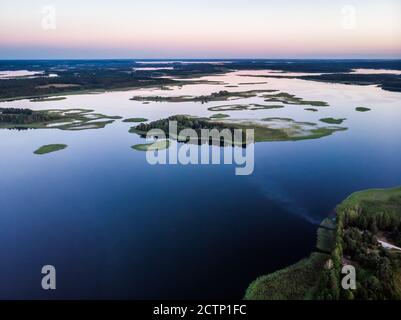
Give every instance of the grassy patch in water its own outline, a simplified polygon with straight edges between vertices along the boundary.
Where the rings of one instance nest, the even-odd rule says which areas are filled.
[[[30,99],[30,102],[44,102],[55,101],[59,101],[67,99],[66,97],[37,97],[39,98],[34,98]]]
[[[131,147],[133,149],[139,151],[158,151],[163,150],[169,148],[170,144],[170,141],[168,140],[160,140],[152,143],[142,144],[138,144]]]
[[[216,113],[218,114],[215,114],[209,117],[212,119],[221,119],[230,117],[229,115],[221,113]]]
[[[238,111],[249,110],[253,111],[267,109],[275,109],[284,108],[284,106],[280,105],[271,105],[251,104],[234,104],[232,105],[226,105],[216,106],[208,108],[209,111]]]
[[[333,118],[329,117],[331,118],[323,118],[319,120],[319,121],[330,124],[341,124],[346,120],[345,118],[341,118],[337,119]]]
[[[372,110],[370,108],[364,107],[356,107],[355,110],[359,112],[366,112]]]
[[[49,145],[45,145],[39,148],[35,151],[34,150],[34,154],[38,155],[42,155],[45,154],[59,151],[67,148],[67,145],[63,144],[51,144]]]
[[[285,104],[294,105],[308,105],[316,107],[325,107],[329,106],[327,102],[321,101],[309,101],[291,94],[284,92],[280,92],[280,93],[269,95],[264,95],[263,98],[264,96],[266,102],[280,102]]]
[[[149,120],[145,118],[141,118],[139,117],[137,118],[131,118],[125,119],[121,122],[130,123],[135,123],[146,122]]]

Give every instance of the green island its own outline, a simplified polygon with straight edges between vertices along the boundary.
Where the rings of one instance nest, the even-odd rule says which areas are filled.
[[[309,139],[315,139],[327,136],[333,134],[334,132],[347,130],[347,128],[333,126],[327,127],[319,127],[316,123],[298,122],[292,119],[282,118],[267,118],[260,120],[236,119],[220,119],[200,118],[183,115],[176,115],[168,118],[155,121],[148,123],[142,123],[130,129],[130,132],[138,134],[144,138],[151,129],[160,129],[165,133],[168,138],[175,139],[184,142],[188,141],[187,137],[178,136],[181,130],[190,128],[196,131],[199,138],[198,143],[211,142],[210,140],[202,141],[201,136],[201,130],[206,129],[211,130],[216,129],[220,132],[225,129],[229,130],[233,137],[235,129],[241,129],[243,137],[242,141],[246,141],[245,136],[247,129],[253,129],[255,142],[274,141],[293,141]],[[170,121],[177,121],[177,136],[169,136],[169,125]],[[234,143],[234,141],[225,141],[225,143]]]
[[[93,110],[83,109],[54,109],[35,111],[30,109],[10,108],[0,108],[0,129],[15,129],[19,130],[30,129],[50,129],[73,130],[79,130],[98,129],[103,128],[107,125],[113,123],[115,119],[119,119],[122,117],[114,116],[108,116],[97,113],[93,113]]]
[[[30,102],[44,102],[55,101],[59,101],[67,99],[66,97],[37,97],[39,98],[34,98],[30,99]]]
[[[238,111],[249,110],[253,111],[257,110],[270,109],[284,108],[284,106],[280,105],[271,105],[251,104],[233,104],[231,105],[224,105],[216,106],[208,108],[209,111]]]
[[[240,85],[255,85],[262,84],[266,84],[269,82],[244,82],[242,83],[237,84]]]
[[[315,108],[305,108],[304,110],[313,112],[317,112],[319,110]]]
[[[146,122],[149,120],[145,118],[141,118],[139,117],[137,118],[131,118],[125,119],[121,122],[130,123],[135,123]]]
[[[355,110],[359,112],[366,112],[372,110],[370,108],[364,107],[356,107]]]
[[[401,187],[390,189],[374,189],[354,193],[336,207],[336,217],[324,219],[318,230],[317,250],[311,256],[291,266],[268,275],[260,277],[250,284],[244,298],[250,300],[292,299],[296,300],[311,299],[334,300],[392,300],[401,299]],[[342,269],[344,265],[352,265],[356,270],[356,290],[350,289],[346,290],[341,287]]]
[[[263,93],[270,92],[274,92],[278,90],[255,90],[236,92],[231,92],[224,90],[220,90],[222,91],[211,93],[210,95],[192,96],[139,96],[135,96],[130,99],[134,101],[157,102],[196,102],[207,103],[213,101],[221,101],[234,100],[238,99],[255,97]]]
[[[265,97],[265,102],[280,102],[285,104],[294,105],[308,105],[316,107],[325,107],[329,106],[327,102],[321,101],[308,101],[294,95],[284,92],[280,92],[280,93],[269,95],[263,95],[264,99]]]
[[[51,144],[49,145],[45,145],[39,148],[35,151],[34,150],[34,154],[39,155],[41,155],[58,151],[62,150],[67,148],[67,145],[63,144]]]
[[[170,141],[168,140],[160,140],[150,143],[133,145],[131,148],[138,151],[158,151],[166,149],[168,149],[170,145]]]
[[[221,113],[216,113],[218,114],[215,114],[209,117],[212,119],[221,119],[230,117],[229,115]]]
[[[329,117],[331,118],[323,118],[319,120],[319,121],[330,124],[341,124],[346,120],[345,118],[341,118],[337,119],[333,118]]]

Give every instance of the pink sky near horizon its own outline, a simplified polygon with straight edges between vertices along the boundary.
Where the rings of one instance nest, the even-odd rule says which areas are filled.
[[[393,0],[358,0],[350,1],[355,14],[354,22],[348,25],[350,12],[344,9],[344,4],[335,5],[331,2],[313,6],[310,0],[300,0],[296,6],[285,5],[289,0],[266,2],[254,0],[255,6],[248,5],[243,1],[233,1],[231,7],[226,0],[220,0],[228,6],[206,6],[191,4],[182,7],[183,1],[173,0],[168,7],[159,0],[149,1],[153,6],[136,1],[136,5],[123,0],[115,1],[115,7],[103,1],[81,4],[75,1],[54,1],[55,29],[43,29],[43,20],[48,12],[42,12],[45,2],[39,0],[37,5],[25,0],[19,2],[4,0],[1,5],[0,22],[0,58],[39,56],[43,58],[59,57],[66,58],[84,57],[102,55],[106,57],[164,58],[185,57],[191,58],[258,57],[357,57],[394,57],[401,58],[401,9],[400,3]],[[304,5],[300,11],[300,1]]]

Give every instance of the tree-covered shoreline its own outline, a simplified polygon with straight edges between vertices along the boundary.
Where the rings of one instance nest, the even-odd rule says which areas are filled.
[[[379,240],[386,240],[399,247],[401,246],[401,187],[392,189],[375,189],[354,193],[345,200],[336,208],[335,231],[332,236],[331,249],[322,264],[316,265],[316,259],[325,253],[314,253],[308,258],[298,264],[257,279],[250,285],[246,292],[245,299],[293,299],[350,300],[397,300],[401,299],[401,252],[396,249],[385,248]],[[341,287],[342,269],[346,265],[352,265],[356,270],[356,289],[345,290]],[[314,271],[320,276],[308,280],[303,276],[310,273],[312,266]],[[317,248],[321,249],[322,238],[318,231],[319,236]],[[323,227],[328,230],[327,225],[322,224],[319,230]],[[284,291],[279,293],[279,287]],[[297,294],[292,294],[295,289]]]

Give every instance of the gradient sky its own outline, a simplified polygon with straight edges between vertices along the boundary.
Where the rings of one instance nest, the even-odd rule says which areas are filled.
[[[116,0],[112,1],[98,0],[0,0],[0,59],[77,58],[299,58],[401,58],[401,0],[326,0],[169,0]],[[46,5],[53,5],[56,14],[55,29],[43,29],[43,21],[47,21],[43,12]],[[352,20],[352,10],[356,12]]]

